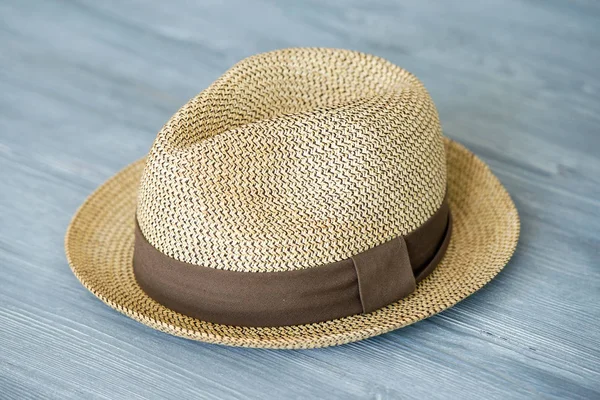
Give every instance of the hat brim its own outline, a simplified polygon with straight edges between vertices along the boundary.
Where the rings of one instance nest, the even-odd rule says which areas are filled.
[[[444,258],[431,275],[421,282],[411,295],[376,311],[313,324],[278,327],[250,327],[221,325],[185,316],[163,306],[152,299],[137,285],[132,266],[136,202],[138,185],[144,166],[144,160],[140,160],[126,167],[102,185],[84,202],[71,221],[65,239],[65,247],[68,261],[75,275],[87,289],[109,306],[130,317],[155,329],[174,335],[205,342],[236,346],[272,348],[313,348],[343,344],[382,334],[408,325],[431,316],[457,303],[475,292],[496,276],[511,258],[518,240],[520,227],[518,213],[508,193],[484,162],[458,143],[445,138],[447,158],[448,188],[448,200],[453,218],[453,234]]]

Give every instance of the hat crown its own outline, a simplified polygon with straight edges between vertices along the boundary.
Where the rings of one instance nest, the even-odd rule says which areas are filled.
[[[348,258],[400,235],[405,235],[423,224],[441,206],[446,190],[446,158],[437,111],[425,88],[412,74],[380,58],[353,51],[326,49],[288,49],[258,55],[243,60],[179,110],[160,131],[148,156],[139,189],[137,217],[141,231],[152,246],[176,260],[212,268],[251,272],[282,271],[313,267]]]

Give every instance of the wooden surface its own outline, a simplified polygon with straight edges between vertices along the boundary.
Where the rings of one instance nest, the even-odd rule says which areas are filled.
[[[109,399],[168,398],[462,398],[600,398],[600,4],[594,1],[527,1],[523,0],[407,2],[379,1],[154,1],[0,1],[0,398],[105,398]],[[292,46],[319,46],[351,48],[382,56],[410,70],[424,81],[438,107],[446,135],[463,143],[486,161],[512,194],[522,219],[522,235],[515,257],[498,278],[467,300],[437,316],[383,336],[341,347],[303,351],[282,351],[230,348],[193,342],[156,332],[106,307],[79,284],[68,267],[63,250],[63,236],[72,214],[92,190],[121,168],[147,152],[159,127],[183,104],[241,58],[257,52]]]

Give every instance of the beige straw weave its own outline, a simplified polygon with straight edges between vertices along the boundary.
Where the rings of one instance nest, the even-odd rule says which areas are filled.
[[[150,152],[141,183],[137,215],[143,235],[158,250],[179,261],[221,269],[261,272],[308,268],[344,259],[414,230],[434,214],[441,204],[446,190],[445,158],[440,125],[435,107],[422,84],[410,73],[380,58],[350,51],[322,49],[290,49],[253,56],[240,62],[176,113],[160,132]]]
[[[161,130],[148,157],[125,168],[91,195],[77,212],[66,235],[66,253],[73,272],[85,286],[108,305],[153,328],[179,336],[214,343],[249,347],[302,348],[330,346],[367,338],[413,323],[451,306],[479,289],[501,270],[514,252],[519,233],[519,216],[508,194],[484,163],[459,144],[443,139],[434,105],[420,82],[407,72],[379,58],[349,51],[322,49],[292,49],[255,56],[240,63],[184,107]],[[181,315],[155,302],[138,287],[132,269],[133,239],[136,207],[143,234],[158,249],[179,260],[215,268],[257,272],[306,268],[347,258],[398,235],[410,232],[432,215],[441,203],[447,186],[454,231],[444,260],[408,297],[377,311],[314,324],[282,327],[240,327],[215,324]]]

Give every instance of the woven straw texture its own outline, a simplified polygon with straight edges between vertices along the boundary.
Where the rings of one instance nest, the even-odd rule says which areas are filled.
[[[181,108],[160,131],[149,154],[140,187],[137,214],[142,232],[152,245],[165,254],[180,261],[212,268],[251,272],[282,271],[313,267],[347,258],[416,229],[439,209],[446,191],[446,163],[440,125],[435,107],[423,85],[410,73],[380,58],[353,51],[327,49],[288,49],[257,55],[241,61],[208,88]]]
[[[87,199],[76,214],[67,232],[65,246],[71,268],[82,284],[109,306],[153,328],[178,336],[207,342],[238,346],[278,348],[312,348],[342,344],[381,334],[407,325],[428,317],[453,305],[476,291],[488,282],[505,266],[515,249],[519,234],[519,217],[510,196],[484,163],[459,144],[444,138],[447,157],[448,199],[453,217],[453,232],[451,241],[444,259],[431,275],[420,283],[415,292],[406,298],[373,312],[315,324],[270,328],[257,328],[226,326],[190,318],[167,309],[146,295],[137,284],[132,269],[133,241],[138,186],[144,166],[144,159],[134,163],[109,180]]]

